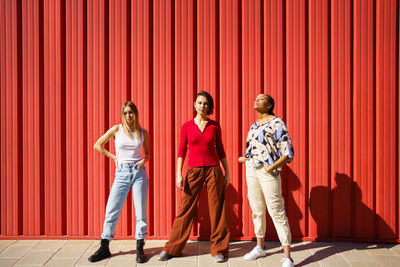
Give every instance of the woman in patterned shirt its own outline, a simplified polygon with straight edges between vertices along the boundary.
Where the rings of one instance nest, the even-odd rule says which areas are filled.
[[[281,192],[281,180],[280,173],[282,165],[291,161],[294,155],[292,144],[288,131],[283,121],[279,118],[274,116],[274,99],[270,96],[265,94],[261,94],[256,97],[254,104],[254,108],[258,113],[258,119],[250,128],[246,142],[246,154],[239,158],[239,162],[246,164],[246,177],[248,189],[248,197],[252,212],[253,222],[257,239],[257,246],[250,252],[244,256],[244,260],[254,260],[260,257],[265,257],[266,253],[264,249],[264,240],[266,228],[266,206],[274,224],[279,238],[284,250],[284,257],[281,261],[283,267],[289,267],[294,266],[293,261],[290,256],[291,233],[287,217],[285,212],[284,201]]]

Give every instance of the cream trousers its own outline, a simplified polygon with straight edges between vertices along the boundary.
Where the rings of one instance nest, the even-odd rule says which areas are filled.
[[[266,172],[263,166],[254,167],[252,160],[246,161],[246,177],[248,189],[248,197],[252,212],[252,216],[256,238],[264,238],[266,229],[266,206],[273,222],[282,246],[289,246],[291,242],[291,234],[288,219],[285,212],[284,200],[282,196],[281,185],[281,179],[280,175],[274,176]]]

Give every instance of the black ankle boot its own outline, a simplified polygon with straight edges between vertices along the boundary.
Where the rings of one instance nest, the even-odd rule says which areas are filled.
[[[139,263],[144,263],[146,260],[144,253],[143,246],[144,248],[144,239],[140,239],[138,240],[137,240],[136,257],[136,261]]]
[[[91,262],[96,262],[110,257],[111,255],[109,248],[109,240],[105,239],[102,239],[100,248],[92,255],[87,259]]]

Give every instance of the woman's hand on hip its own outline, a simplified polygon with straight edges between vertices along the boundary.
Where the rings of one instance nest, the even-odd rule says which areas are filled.
[[[238,158],[238,161],[243,164],[250,159],[242,156]]]
[[[140,168],[144,168],[145,164],[144,166],[145,162],[145,160],[143,159],[139,161],[134,165],[134,168],[139,167]]]
[[[181,189],[182,191],[183,185],[183,179],[182,175],[178,173],[176,176],[176,185],[180,191]]]

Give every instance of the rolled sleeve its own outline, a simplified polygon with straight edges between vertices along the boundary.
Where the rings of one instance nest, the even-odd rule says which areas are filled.
[[[286,156],[290,160],[287,162],[291,162],[294,156],[294,151],[291,139],[287,129],[285,125],[283,124],[279,129],[276,136],[277,138],[277,146],[280,156]]]

